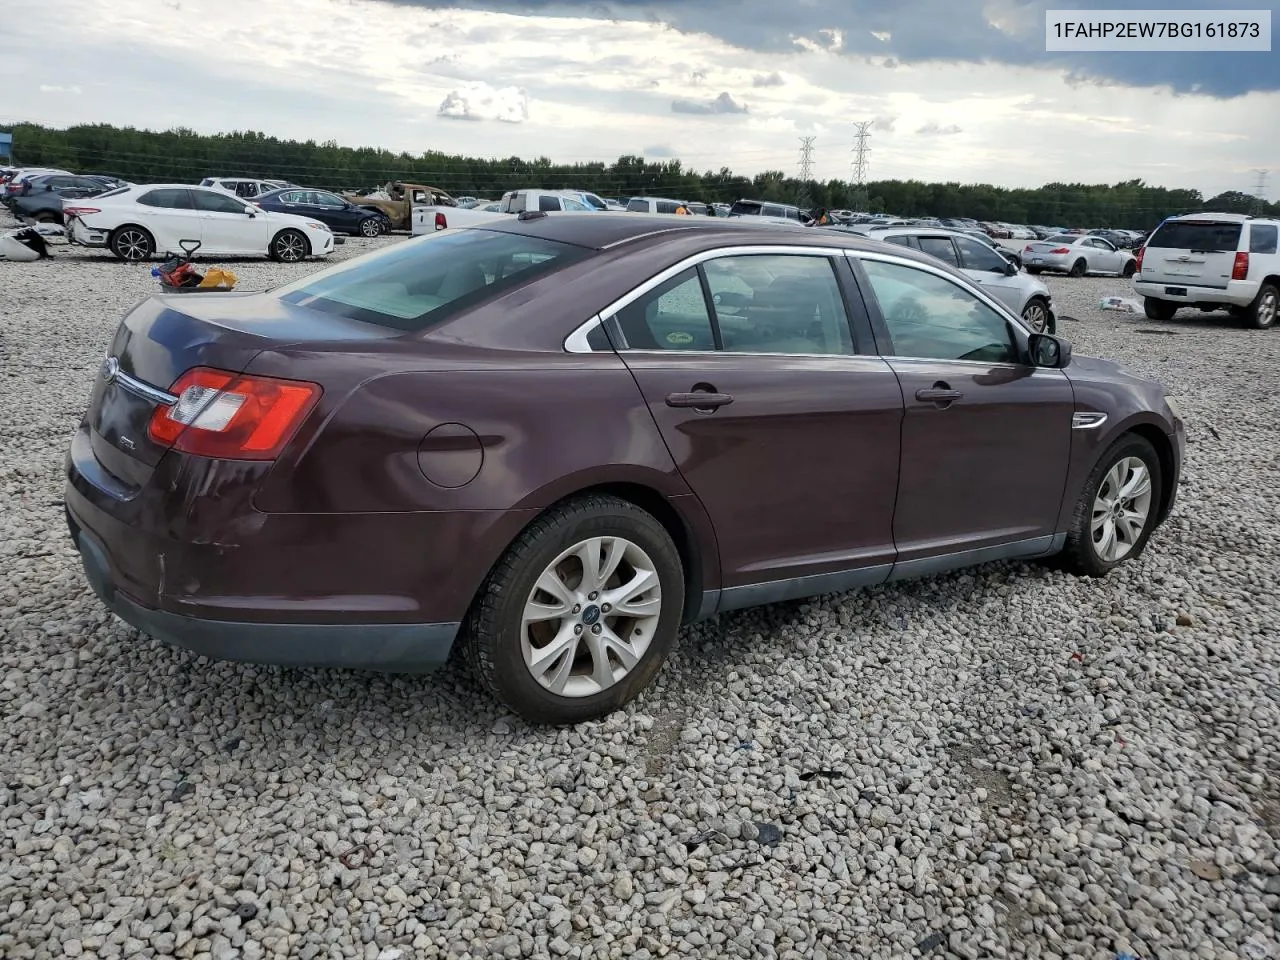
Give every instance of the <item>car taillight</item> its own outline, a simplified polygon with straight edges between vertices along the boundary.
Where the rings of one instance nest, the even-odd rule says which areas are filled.
[[[1249,254],[1246,252],[1236,252],[1231,277],[1232,280],[1246,280],[1249,268]]]
[[[276,458],[321,396],[321,388],[314,383],[235,374],[210,368],[194,368],[183,375],[171,388],[178,398],[174,405],[158,407],[150,420],[149,435],[156,444],[190,454],[215,458],[249,460],[271,460]]]
[[[1050,250],[1049,253],[1055,255],[1064,255],[1070,253],[1070,248],[1066,247],[1061,247]]]
[[[1135,257],[1135,273],[1141,273],[1143,262],[1145,251],[1145,247],[1140,247],[1136,250]]]
[[[64,216],[69,216],[82,217],[87,215],[96,214],[101,212],[100,208],[72,206],[70,207],[64,206],[62,211]]]
[[[1034,251],[1032,245],[1028,244],[1024,249],[1023,253],[1033,253]]]
[[[448,224],[445,214],[442,212],[436,212],[434,220],[435,230],[442,230],[447,229]]]

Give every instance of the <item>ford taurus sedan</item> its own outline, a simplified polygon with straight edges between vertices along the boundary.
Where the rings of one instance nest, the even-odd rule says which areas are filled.
[[[459,646],[497,699],[533,722],[572,723],[604,715],[636,697],[656,674],[683,624],[731,610],[946,571],[987,561],[1054,557],[1072,571],[1096,577],[1138,557],[1174,504],[1185,442],[1181,417],[1160,386],[1103,361],[1074,356],[1066,340],[1037,332],[960,272],[920,252],[832,232],[744,225],[734,219],[526,213],[468,229],[440,231],[340,264],[267,292],[152,297],[126,315],[113,338],[66,459],[68,523],[94,592],[123,619],[165,642],[222,659],[412,671],[438,666]]]

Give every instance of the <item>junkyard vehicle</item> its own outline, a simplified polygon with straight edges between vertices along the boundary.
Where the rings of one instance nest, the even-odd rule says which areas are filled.
[[[97,195],[106,191],[107,187],[100,181],[93,178],[56,174],[35,178],[28,183],[28,189],[14,198],[11,203],[11,212],[20,221],[29,222],[63,224],[63,202]]]
[[[117,189],[63,206],[68,242],[88,247],[105,247],[123,261],[143,261],[155,255],[176,253],[185,239],[199,241],[202,254],[225,256],[268,256],[284,262],[297,262],[311,256],[324,257],[334,250],[334,235],[325,224],[308,218],[263,210],[223,191],[182,184],[151,184]]]
[[[392,181],[379,190],[363,194],[344,191],[341,195],[344,199],[358,206],[379,211],[387,217],[393,230],[411,231],[414,223],[413,212],[414,207],[431,207],[433,215],[437,208],[447,211],[461,210],[456,200],[443,190],[425,185]]]
[[[1063,272],[1073,277],[1082,277],[1089,273],[1108,273],[1131,277],[1137,268],[1133,253],[1118,248],[1103,237],[1084,234],[1064,233],[1049,237],[1043,241],[1034,241],[1024,246],[1022,254],[1024,266],[1028,273],[1035,274],[1045,271]]]
[[[262,195],[284,188],[298,186],[284,180],[222,177],[206,177],[201,181],[200,186],[220,190],[246,200],[252,200]]]
[[[66,459],[65,511],[89,583],[109,608],[148,635],[215,657],[283,664],[419,670],[442,664],[457,641],[490,691],[534,722],[570,723],[601,716],[638,696],[658,671],[684,623],[740,608],[894,581],[999,559],[1055,557],[1070,570],[1097,577],[1139,556],[1174,504],[1185,442],[1181,417],[1160,386],[1104,361],[1074,356],[1066,340],[1035,332],[961,272],[914,250],[826,230],[751,225],[729,218],[532,212],[409,240],[262,293],[153,297],[131,309],[115,332]]]
[[[331,192],[299,188],[287,188],[260,195],[253,203],[264,210],[307,217],[327,224],[333,232],[370,238],[379,236],[391,230],[391,222],[382,212],[357,205]]]
[[[1193,306],[1205,311],[1226,308],[1256,330],[1275,326],[1280,305],[1280,220],[1229,214],[1205,213],[1167,219],[1154,231],[1138,254],[1137,271],[1133,276],[1134,291],[1144,297],[1145,315],[1154,320],[1169,321],[1180,307]]]

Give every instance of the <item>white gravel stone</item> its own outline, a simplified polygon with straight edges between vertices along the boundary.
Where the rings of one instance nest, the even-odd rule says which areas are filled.
[[[932,579],[735,614],[688,629],[652,690],[621,716],[570,730],[536,730],[501,713],[460,667],[426,678],[284,670],[206,661],[146,639],[105,613],[84,582],[62,520],[62,460],[101,356],[124,310],[156,287],[147,267],[119,265],[106,255],[57,247],[52,261],[0,264],[0,488],[5,506],[0,551],[0,707],[7,743],[0,769],[0,956],[17,960],[48,956],[229,958],[588,957],[998,957],[1280,957],[1280,641],[1276,573],[1280,546],[1280,402],[1274,389],[1280,333],[1244,331],[1218,314],[1163,323],[1096,309],[1102,295],[1131,295],[1122,280],[1048,278],[1074,347],[1164,380],[1187,412],[1191,441],[1178,508],[1141,561],[1094,582],[1029,564],[1000,564]],[[247,289],[302,276],[318,265],[230,264]],[[353,241],[336,258],[397,240]]]

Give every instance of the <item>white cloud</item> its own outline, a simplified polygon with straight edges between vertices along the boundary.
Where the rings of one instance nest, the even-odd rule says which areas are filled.
[[[798,135],[816,132],[815,176],[848,177],[853,120],[873,119],[870,178],[981,181],[1017,186],[1086,179],[1112,183],[1137,177],[1165,185],[1197,187],[1208,195],[1250,186],[1256,169],[1280,153],[1280,125],[1258,123],[1258,117],[1280,116],[1280,94],[1255,93],[1226,101],[1143,88],[1072,86],[1055,70],[984,63],[912,63],[885,70],[885,60],[831,52],[837,37],[810,30],[811,53],[798,47],[749,53],[714,37],[638,20],[619,22],[369,3],[364,0],[290,0],[287,32],[274,5],[255,0],[182,0],[180,11],[148,0],[113,0],[110,17],[101,15],[101,0],[4,0],[5,28],[0,34],[0,129],[23,118],[55,125],[98,122],[157,128],[188,126],[207,132],[254,128],[276,136],[421,152],[424,147],[487,157],[546,156],[562,162],[610,159],[666,144],[694,169],[728,168],[749,175],[765,169],[796,170]],[[156,97],[180,74],[186,91],[211,91],[233,111],[193,109],[198,95]],[[908,135],[930,124],[963,128],[964,151],[955,150],[956,137]],[[1014,18],[1021,0],[986,0],[991,19]],[[42,42],[58,35],[58,72],[50,75]],[[449,122],[468,113],[504,122]],[[694,113],[671,109],[681,99],[695,104]],[[697,89],[688,84],[695,70],[706,77]],[[855,45],[852,34],[839,38],[845,51]],[[735,110],[749,104],[749,121]]]
[[[962,128],[957,125],[953,124],[943,126],[934,121],[929,121],[917,129],[915,133],[922,136],[946,136],[958,134],[962,132]]]
[[[41,93],[52,94],[58,94],[63,93],[77,95],[82,94],[83,90],[79,85],[64,86],[41,84],[38,88]]]
[[[438,108],[437,115],[444,118],[470,120],[494,120],[509,123],[521,123],[529,118],[529,97],[525,90],[515,87],[495,88],[484,82],[472,82],[450,91]]]

